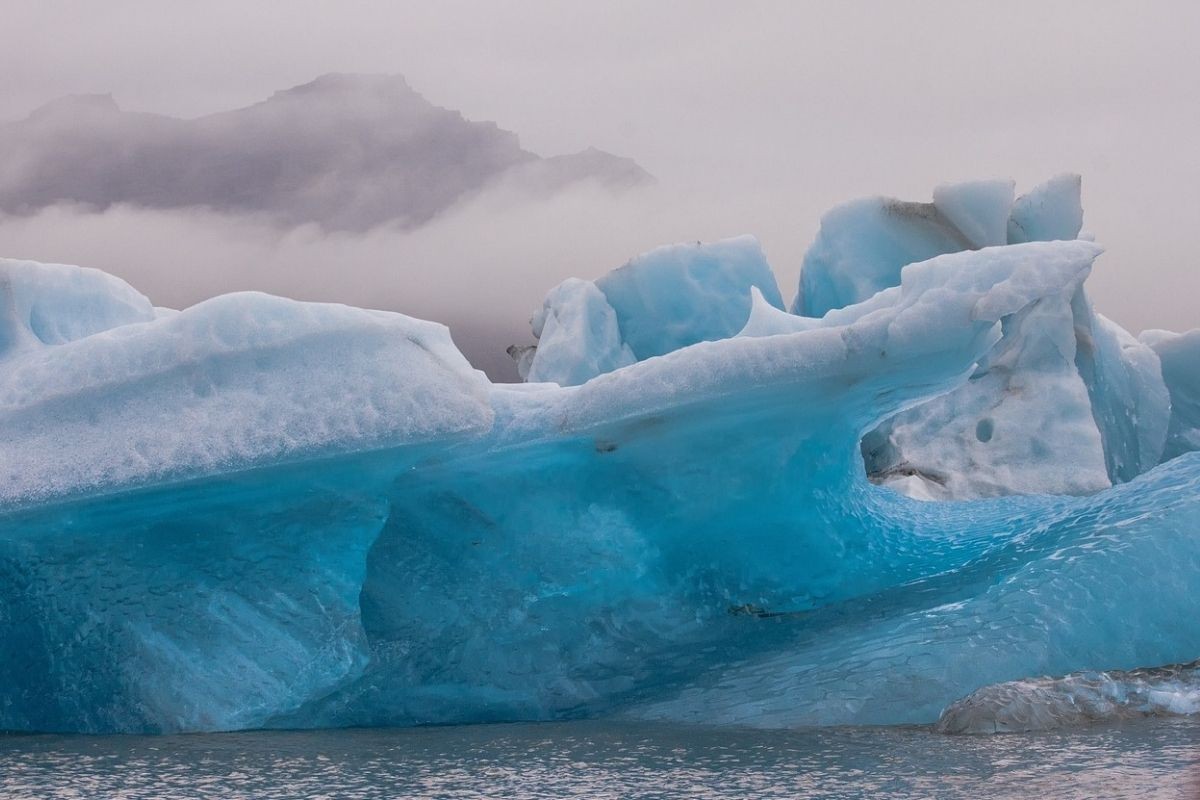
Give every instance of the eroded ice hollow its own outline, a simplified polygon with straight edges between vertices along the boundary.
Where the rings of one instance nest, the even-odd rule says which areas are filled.
[[[932,205],[870,199],[830,212],[806,261],[800,297],[788,313],[758,244],[751,238],[656,249],[596,282],[571,280],[551,292],[533,324],[541,339],[522,367],[541,382],[496,386],[467,364],[442,326],[394,314],[248,294],[225,295],[176,313],[156,309],[129,285],[91,269],[0,261],[0,730],[157,731],[467,722],[597,716],[761,725],[933,722],[945,708],[962,730],[1013,728],[1010,698],[1013,680],[1094,670],[1143,681],[1134,668],[1189,663],[1200,651],[1194,587],[1200,564],[1196,388],[1200,357],[1194,334],[1147,333],[1140,342],[1093,312],[1082,286],[1101,248],[1078,239],[1078,180],[1067,176],[1014,201],[1011,183],[988,182],[939,188]]]

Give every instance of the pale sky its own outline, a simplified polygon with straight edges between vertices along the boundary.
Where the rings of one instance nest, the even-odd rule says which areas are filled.
[[[523,146],[543,156],[577,151],[591,145],[635,160],[659,179],[658,189],[626,202],[571,195],[553,207],[518,210],[494,198],[411,240],[321,241],[311,232],[264,244],[251,233],[180,233],[181,220],[57,218],[0,227],[0,255],[84,262],[123,273],[159,302],[177,302],[224,289],[222,265],[245,259],[314,264],[256,279],[252,266],[227,267],[229,288],[264,288],[307,298],[360,302],[517,332],[547,289],[567,276],[594,277],[655,244],[750,233],[760,236],[787,299],[794,295],[799,263],[824,211],[840,202],[873,193],[927,201],[935,184],[972,178],[1012,177],[1019,192],[1060,171],[1083,174],[1085,226],[1107,249],[1088,284],[1098,309],[1132,329],[1200,327],[1200,282],[1190,241],[1200,205],[1200,45],[1200,5],[1189,3],[762,3],[744,2],[466,3],[118,0],[106,3],[0,0],[0,120],[19,119],[43,103],[68,93],[112,93],[123,108],[189,117],[240,107],[330,71],[399,73],[432,102],[517,132]],[[348,291],[344,272],[324,283],[319,266],[334,258],[353,261],[359,291]]]

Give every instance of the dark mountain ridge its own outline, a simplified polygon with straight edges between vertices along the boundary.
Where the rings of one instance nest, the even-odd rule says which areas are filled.
[[[554,192],[579,181],[593,180],[614,188],[629,188],[654,180],[635,162],[592,148],[576,154],[544,158],[521,148],[517,135],[490,122],[467,121],[459,112],[432,105],[400,76],[328,74],[249,106],[187,120],[149,113],[123,111],[109,94],[71,96],[46,104],[21,121],[0,125],[0,211],[25,215],[59,202],[79,203],[101,210],[118,203],[161,209],[202,207],[226,213],[261,215],[282,226],[315,223],[329,230],[365,230],[384,224],[417,228],[462,199],[501,179],[538,193]]]

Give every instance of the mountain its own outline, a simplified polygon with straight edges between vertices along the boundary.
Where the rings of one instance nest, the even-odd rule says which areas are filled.
[[[41,107],[24,120],[0,126],[0,211],[24,215],[59,202],[81,203],[101,210],[119,202],[157,209],[203,207],[226,213],[264,215],[281,226],[316,223],[329,230],[365,230],[385,223],[415,229],[461,199],[500,179],[512,180],[534,192],[553,192],[578,181],[592,180],[620,189],[653,181],[637,163],[593,148],[577,154],[544,158],[521,148],[517,135],[492,123],[467,120],[460,113],[433,105],[398,76],[328,74],[248,107],[189,120],[122,110],[109,95],[70,96]]]

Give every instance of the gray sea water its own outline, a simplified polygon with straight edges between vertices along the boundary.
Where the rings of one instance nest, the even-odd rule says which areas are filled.
[[[594,722],[578,722],[425,728],[233,733],[158,737],[24,735],[0,736],[0,796],[6,800],[29,798],[256,798],[751,798],[1200,798],[1200,720],[1145,721],[1048,733],[945,737],[924,728],[848,728],[778,731]]]

